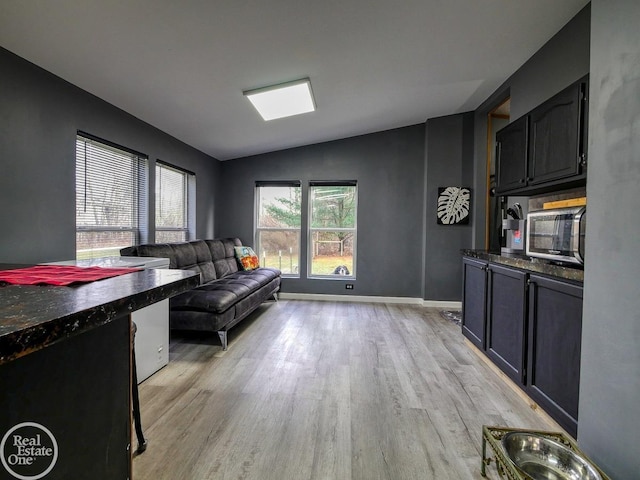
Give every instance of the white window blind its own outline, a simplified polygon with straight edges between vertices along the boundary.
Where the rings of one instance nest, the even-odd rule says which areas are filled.
[[[114,255],[119,255],[120,248],[141,243],[141,219],[146,218],[146,159],[143,155],[114,146],[87,136],[78,134],[76,144],[76,257],[80,259]]]
[[[190,200],[189,189],[190,182],[194,182],[195,176],[190,173],[170,166],[161,162],[156,162],[155,194],[156,198],[155,207],[156,242],[175,242],[188,240],[190,236],[190,221],[189,210]]]

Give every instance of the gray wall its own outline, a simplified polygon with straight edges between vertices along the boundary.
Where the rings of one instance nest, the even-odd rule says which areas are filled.
[[[577,15],[511,76],[484,102],[475,110],[475,198],[483,198],[486,194],[487,120],[488,113],[506,98],[511,96],[511,121],[515,120],[580,78],[589,73],[590,13],[590,5],[586,5]],[[476,222],[474,226],[474,248],[485,248],[485,222]],[[474,213],[475,218],[485,218],[485,202],[475,202]]]
[[[28,263],[75,258],[75,133],[80,130],[148,155],[153,169],[155,160],[160,159],[195,172],[197,185],[197,237],[210,237],[214,235],[215,204],[214,199],[219,179],[219,162],[132,116],[5,50],[0,48],[0,203],[0,262]],[[150,192],[154,191],[153,175],[150,177]],[[153,219],[153,208],[149,208],[151,220]]]
[[[592,5],[589,159],[587,190],[588,203],[587,248],[586,254],[580,402],[578,439],[581,446],[613,479],[631,479],[640,477],[640,310],[638,300],[640,269],[640,225],[638,221],[640,208],[640,60],[640,30],[637,23],[640,18],[640,3],[636,0],[593,0]]]
[[[301,180],[303,188],[303,200],[307,198],[308,182],[312,180],[357,180],[358,187],[357,277],[354,290],[344,290],[346,281],[307,279],[303,268],[300,279],[283,279],[283,292],[367,295],[422,298],[422,238],[424,203],[424,124],[393,130],[223,162],[222,170],[221,211],[217,217],[216,230],[220,236],[232,235],[241,237],[246,243],[253,243],[254,188],[256,180]],[[302,245],[306,244],[306,203],[303,203],[303,220]],[[306,265],[306,256],[301,259],[301,265]]]
[[[471,187],[473,180],[473,112],[464,114],[447,116],[427,120],[426,126],[426,214],[425,237],[425,285],[424,296],[425,300],[446,301],[461,301],[462,275],[460,249],[472,247],[472,227],[476,219],[471,216],[469,225],[446,226],[437,224],[436,218],[438,187],[453,186]],[[477,197],[472,189],[471,203],[484,200]]]

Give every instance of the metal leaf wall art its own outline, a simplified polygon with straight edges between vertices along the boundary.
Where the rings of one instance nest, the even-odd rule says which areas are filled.
[[[470,202],[471,190],[468,188],[449,186],[450,187],[439,187],[438,192],[437,219],[437,223],[444,225],[465,224],[469,224]]]

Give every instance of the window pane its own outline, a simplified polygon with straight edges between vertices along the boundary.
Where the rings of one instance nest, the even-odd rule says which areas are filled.
[[[166,231],[156,230],[156,243],[170,243],[187,241],[187,233],[184,231]]]
[[[292,186],[276,186],[272,187],[261,187],[257,188],[258,196],[258,228],[278,228],[300,228],[301,208],[301,188]]]
[[[255,253],[259,254],[260,266],[277,268],[281,270],[283,274],[292,274],[297,275],[299,271],[300,246],[299,241],[300,238],[299,231],[291,230],[264,230],[258,232],[258,240],[259,250]]]
[[[138,173],[135,163],[138,158],[125,152],[118,152],[112,149],[104,148],[100,145],[79,140],[77,144],[76,169],[76,226],[127,227],[132,228],[137,227],[136,204],[135,200],[138,186]]]
[[[311,195],[312,216],[311,225],[312,228],[355,228],[356,200],[356,186],[313,186],[310,191]]]
[[[187,228],[187,202],[186,173],[160,165],[156,165],[156,227],[163,227]]]
[[[102,257],[107,256],[120,256],[120,249],[136,244],[136,236],[134,232],[130,231],[80,231],[76,233],[76,247],[77,251],[76,256],[77,259],[85,259]]]
[[[354,251],[354,233],[341,231],[314,231],[311,235],[312,244],[311,275],[344,275],[353,276],[355,272],[353,267]]]
[[[310,245],[309,254],[310,276],[330,276],[339,275],[355,277],[355,245],[357,222],[357,187],[352,184],[345,184],[319,185],[310,186],[310,229],[309,233]]]
[[[301,209],[301,187],[293,185],[275,185],[256,187],[256,252],[259,257],[261,266],[278,268],[286,275],[299,275]]]

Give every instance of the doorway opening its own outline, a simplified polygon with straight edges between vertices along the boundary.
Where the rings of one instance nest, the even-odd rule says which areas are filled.
[[[502,197],[497,197],[495,192],[496,182],[496,132],[509,124],[510,118],[510,96],[499,103],[496,107],[489,111],[487,121],[487,165],[486,228],[485,249],[494,252],[499,252],[503,241],[502,228]]]

